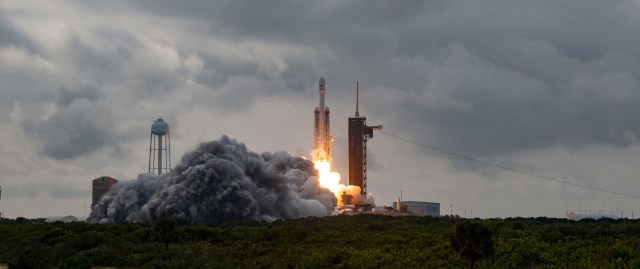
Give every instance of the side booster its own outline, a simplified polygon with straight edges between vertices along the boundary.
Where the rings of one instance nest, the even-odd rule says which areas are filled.
[[[326,107],[324,103],[324,95],[326,90],[324,77],[319,80],[319,106],[316,107],[314,112],[315,116],[314,123],[314,148],[313,155],[314,161],[331,161],[331,143],[333,138],[330,134],[330,130],[329,126],[330,122],[330,114],[329,107]]]

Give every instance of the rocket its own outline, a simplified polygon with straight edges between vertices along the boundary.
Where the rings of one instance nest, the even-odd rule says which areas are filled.
[[[326,107],[324,101],[324,95],[326,90],[324,77],[319,80],[319,106],[316,107],[314,112],[315,116],[314,121],[314,148],[313,155],[314,161],[331,161],[331,143],[333,138],[330,134],[330,114],[329,107]]]

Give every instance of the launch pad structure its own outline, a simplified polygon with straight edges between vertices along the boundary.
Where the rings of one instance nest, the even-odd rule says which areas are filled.
[[[366,125],[366,117],[360,117],[358,103],[359,95],[359,85],[357,80],[356,83],[356,107],[355,116],[348,118],[348,166],[349,170],[348,185],[360,186],[361,194],[366,197],[367,193],[367,163],[366,161],[367,141],[373,137],[373,130],[382,130],[382,125],[372,126]]]

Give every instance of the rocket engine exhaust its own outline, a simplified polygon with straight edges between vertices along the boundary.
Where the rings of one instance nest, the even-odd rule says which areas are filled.
[[[293,157],[285,152],[265,153],[260,154],[247,150],[245,145],[223,135],[220,140],[202,144],[195,150],[183,156],[181,161],[171,172],[162,175],[140,174],[136,180],[118,183],[111,188],[93,208],[87,222],[92,223],[136,223],[151,224],[161,218],[170,217],[182,224],[207,224],[230,220],[268,220],[314,216],[326,216],[332,213],[337,203],[335,195],[327,189],[319,187],[313,163],[300,157]]]

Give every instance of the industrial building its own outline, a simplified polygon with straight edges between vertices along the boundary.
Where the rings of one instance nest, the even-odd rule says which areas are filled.
[[[402,208],[406,206],[407,212],[417,215],[424,216],[440,216],[440,204],[431,202],[411,201],[402,201],[400,203]],[[398,208],[397,202],[393,202],[393,207]]]
[[[78,222],[85,222],[83,221],[82,221],[77,217],[70,215],[66,216],[51,216],[46,218],[45,221],[46,223],[61,222],[67,223]]]
[[[359,115],[358,102],[358,83],[356,80],[356,107],[355,116],[348,118],[348,184],[351,185],[360,187],[360,193],[366,197],[367,193],[367,180],[366,149],[367,141],[373,137],[373,130],[382,130],[382,125],[374,126],[366,126],[366,117],[362,117]]]
[[[118,180],[115,179],[110,177],[105,176],[92,180],[92,206],[96,204],[106,192],[110,190],[110,189],[113,185],[117,184]]]

